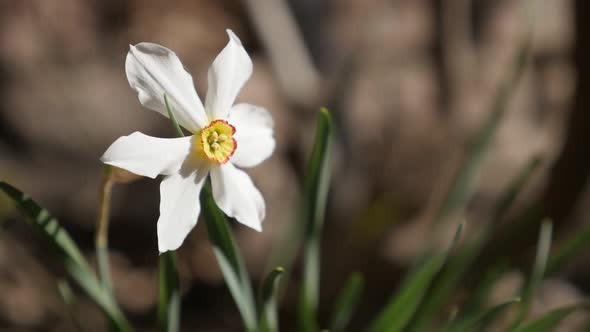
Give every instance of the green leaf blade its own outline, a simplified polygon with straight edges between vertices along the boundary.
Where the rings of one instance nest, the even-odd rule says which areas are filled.
[[[359,303],[364,285],[364,279],[360,273],[354,273],[349,278],[341,293],[338,297],[335,304],[330,326],[330,332],[341,332],[346,328],[355,310]]]
[[[222,211],[218,208],[213,198],[209,181],[208,181],[201,191],[200,197],[202,212],[206,223],[208,235],[216,257],[224,278],[242,317],[246,330],[250,332],[258,331],[258,322],[252,289],[247,272],[237,249],[226,218]]]
[[[39,205],[27,195],[18,189],[3,181],[0,181],[0,189],[12,199],[20,210],[26,215],[30,225],[34,227],[48,242],[55,250],[61,258],[66,270],[70,275],[95,303],[97,303],[108,317],[115,331],[122,332],[128,332],[133,330],[112,296],[105,289],[92,271],[78,247],[68,233],[50,213]]]
[[[457,230],[449,248],[446,252],[437,254],[432,254],[412,272],[408,276],[398,292],[381,312],[369,328],[369,332],[395,332],[404,331],[412,319],[430,288],[432,282],[439,273],[445,264],[450,254],[457,246],[463,230],[463,224],[460,224]]]
[[[469,146],[465,157],[457,172],[452,184],[438,213],[438,220],[443,221],[448,217],[463,209],[471,196],[478,172],[484,157],[491,147],[494,138],[507,110],[513,94],[525,70],[530,49],[530,38],[527,37],[519,46],[518,50],[508,71],[505,80],[499,85],[491,105],[488,117],[482,127],[476,135],[471,145]]]
[[[489,308],[483,311],[466,318],[462,320],[458,321],[443,332],[472,332],[481,331],[483,326],[488,322],[492,321],[506,310],[512,305],[521,301],[521,298],[515,298],[510,300],[500,303]]]
[[[446,254],[439,254],[430,257],[415,271],[409,275],[401,287],[399,292],[379,315],[368,331],[373,332],[397,332],[402,331],[407,325],[416,311],[420,303],[426,294],[431,282],[442,267],[444,263]]]
[[[300,294],[299,307],[299,317],[300,331],[314,331],[318,330],[316,317],[319,299],[320,277],[320,242],[330,178],[330,148],[333,126],[331,115],[327,109],[322,108],[318,114],[317,127],[311,157],[309,161],[304,186],[304,204],[303,208],[304,242],[303,282]]]
[[[279,283],[284,270],[281,266],[272,270],[265,279],[262,285],[260,296],[261,317],[260,318],[260,332],[279,332],[278,323],[277,295]]]
[[[532,272],[530,278],[524,286],[522,292],[522,297],[523,301],[521,307],[515,320],[511,327],[512,332],[519,329],[529,312],[533,298],[535,292],[541,283],[545,274],[548,259],[550,251],[552,235],[552,223],[549,221],[544,221],[541,225],[536,256]]]
[[[528,323],[524,324],[518,328],[512,331],[514,332],[548,332],[552,331],[566,318],[571,314],[584,305],[573,305],[552,310],[539,318]]]

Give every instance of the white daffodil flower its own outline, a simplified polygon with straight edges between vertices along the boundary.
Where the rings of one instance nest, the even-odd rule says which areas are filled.
[[[273,121],[269,113],[263,108],[248,104],[233,105],[235,98],[252,73],[252,62],[238,38],[231,30],[227,30],[229,42],[216,58],[208,71],[208,89],[204,107],[196,93],[191,75],[187,72],[174,52],[157,44],[141,43],[130,47],[126,60],[126,74],[131,87],[137,91],[141,105],[167,116],[164,94],[178,123],[194,135],[180,138],[156,138],[138,132],[118,138],[107,150],[101,158],[102,162],[125,169],[136,174],[152,178],[164,174],[160,187],[160,214],[157,225],[159,252],[177,249],[197,222],[200,211],[199,195],[208,174],[210,173],[213,197],[221,210],[241,223],[258,231],[265,216],[265,201],[247,174],[235,166],[244,168],[257,165],[269,157],[274,150]]]

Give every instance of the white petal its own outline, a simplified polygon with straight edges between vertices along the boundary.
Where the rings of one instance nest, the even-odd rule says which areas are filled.
[[[139,132],[134,132],[133,134],[121,137],[114,142],[100,158],[103,163],[121,168],[136,174],[153,178],[160,174],[170,174],[178,172],[191,150],[191,136],[179,138],[158,138],[145,135]]]
[[[206,178],[206,171],[202,170],[198,170],[185,175],[178,173],[165,177],[160,185],[160,216],[157,224],[158,244],[159,252],[178,249],[188,234],[196,224],[200,213],[200,208],[199,195]]]
[[[273,129],[274,125],[273,120],[269,112],[263,108],[248,104],[238,104],[232,108],[228,120],[236,129],[234,136],[237,142],[237,148],[231,160],[231,162],[240,167],[254,167],[272,155],[275,147],[275,141],[273,135]]]
[[[167,111],[164,101],[164,94],[166,94],[177,121],[180,125],[193,132],[205,126],[208,122],[201,102],[195,90],[191,75],[184,69],[182,64],[174,52],[162,46],[151,43],[140,43],[135,46],[131,45],[126,60],[125,69],[130,86],[136,90],[140,101],[144,106],[167,116]]]
[[[237,36],[230,30],[228,29],[229,42],[216,58],[208,71],[208,88],[206,100],[206,109],[211,119],[226,119],[235,99],[240,90],[252,73],[252,62]]]
[[[261,194],[255,186],[250,178],[245,172],[234,167],[230,162],[210,169],[212,187],[214,199],[221,210],[229,216],[234,218],[239,222],[258,231],[262,229],[261,224],[265,216],[265,203]]]

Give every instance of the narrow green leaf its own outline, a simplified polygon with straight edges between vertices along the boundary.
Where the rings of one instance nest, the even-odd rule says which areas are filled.
[[[521,301],[520,298],[516,298],[509,300],[493,306],[485,310],[471,316],[458,321],[447,329],[442,332],[473,332],[482,331],[482,327],[486,325],[487,323],[492,321],[512,305]]]
[[[522,292],[522,297],[523,301],[517,317],[511,327],[512,331],[517,330],[519,328],[529,312],[533,297],[535,292],[542,280],[544,276],[550,251],[552,234],[552,223],[549,221],[544,221],[541,226],[540,230],[536,256],[532,272],[530,278],[524,286]]]
[[[260,305],[261,309],[260,318],[260,332],[279,332],[278,321],[277,294],[279,282],[284,271],[282,267],[277,267],[268,274],[263,283],[260,293]]]
[[[489,302],[490,296],[494,287],[504,274],[508,268],[508,265],[502,262],[498,262],[488,269],[483,275],[483,279],[477,284],[475,290],[470,295],[466,303],[463,307],[465,311],[464,316],[471,317],[477,315],[484,310]]]
[[[226,218],[222,211],[216,205],[212,195],[210,181],[207,181],[202,190],[200,197],[202,212],[206,223],[208,235],[219,265],[231,294],[243,319],[246,330],[252,332],[257,331],[257,317],[255,303],[249,278],[241,258],[237,250]]]
[[[359,303],[364,285],[364,279],[360,273],[353,273],[349,278],[345,286],[337,298],[335,303],[334,310],[331,320],[330,329],[331,332],[339,332],[345,329],[350,321],[355,310]]]
[[[463,229],[463,224],[460,224],[457,230],[449,250],[444,253],[431,255],[416,269],[410,273],[398,292],[392,299],[389,304],[385,307],[372,324],[369,330],[371,332],[394,332],[403,331],[405,327],[409,324],[413,316],[427,293],[432,282],[444,265],[446,260],[451,252],[457,244]]]
[[[534,171],[539,167],[541,160],[537,155],[529,160],[518,174],[511,181],[498,202],[494,211],[492,219],[485,225],[483,229],[465,244],[460,252],[450,258],[447,265],[439,277],[435,280],[433,288],[428,297],[420,307],[417,312],[414,321],[409,330],[417,332],[422,331],[429,322],[432,317],[445,305],[466,272],[481,253],[484,245],[488,240],[491,232],[496,225],[500,222],[519,194],[527,183]]]
[[[581,305],[573,305],[555,309],[550,311],[539,318],[528,323],[522,325],[518,328],[514,329],[513,332],[546,332],[553,331],[562,321],[572,313],[581,308],[586,306],[586,303]]]
[[[112,322],[115,331],[125,332],[132,331],[131,327],[113,298],[102,286],[92,271],[75,243],[69,235],[66,230],[61,227],[58,222],[47,210],[40,207],[36,202],[16,188],[3,181],[0,181],[0,189],[5,193],[15,202],[17,206],[28,218],[29,223],[46,239],[59,255],[62,260],[66,270],[70,275],[78,284],[101,308]]]
[[[75,296],[71,288],[66,280],[61,279],[57,281],[57,287],[60,295],[64,301],[67,305],[71,305],[76,302]]]
[[[455,177],[448,193],[438,213],[438,220],[442,221],[454,213],[459,212],[463,209],[472,194],[475,181],[483,158],[488,151],[499,126],[504,117],[510,101],[518,83],[523,75],[527,62],[530,46],[530,38],[526,38],[520,46],[512,64],[508,70],[506,79],[500,85],[493,100],[488,117],[482,128],[477,134],[469,147],[464,159]]]
[[[304,235],[304,246],[303,279],[300,295],[299,308],[299,326],[301,331],[317,331],[317,312],[320,288],[320,248],[321,232],[323,225],[325,208],[330,178],[330,145],[332,129],[332,119],[327,109],[323,108],[319,111],[314,144],[305,179],[304,191],[303,223],[305,228]]]
[[[430,257],[416,270],[408,276],[398,293],[379,315],[375,322],[371,325],[370,332],[395,332],[402,331],[410,321],[412,317],[426,293],[429,287],[431,282],[442,267],[444,263],[446,254],[438,254]]]
[[[542,163],[542,157],[539,155],[535,155],[530,158],[514,179],[510,183],[507,188],[503,193],[495,207],[493,213],[492,224],[495,225],[503,219],[511,207],[512,207],[515,200],[529,181],[533,174],[538,170]]]
[[[67,307],[68,315],[76,331],[83,331],[82,326],[74,311],[74,308],[77,302],[76,297],[71,288],[67,280],[61,279],[57,281],[57,287],[60,295]]]
[[[440,222],[446,222],[449,217],[462,211],[472,194],[482,160],[492,144],[494,137],[507,109],[513,93],[524,72],[527,62],[530,46],[530,39],[528,36],[521,44],[507,73],[506,79],[500,84],[492,103],[488,118],[468,148],[462,163],[438,212],[436,219]],[[420,332],[428,325],[439,308],[443,305],[462,273],[473,260],[479,252],[488,235],[485,229],[482,237],[471,243],[469,251],[459,255],[451,265],[452,269],[440,279],[443,283],[438,285],[429,299],[420,310],[409,331]],[[505,204],[511,203],[514,198],[507,195]],[[500,205],[497,213],[503,213],[502,209],[509,205]]]
[[[551,256],[547,265],[547,274],[552,274],[559,271],[572,260],[580,256],[584,252],[590,249],[590,225],[586,225],[582,230],[576,231],[574,235],[556,252]]]

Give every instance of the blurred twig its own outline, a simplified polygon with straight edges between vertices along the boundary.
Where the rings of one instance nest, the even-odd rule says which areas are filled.
[[[99,208],[96,227],[95,241],[99,278],[103,286],[107,292],[112,293],[112,286],[109,263],[108,252],[108,230],[110,205],[113,182],[111,177],[112,169],[110,165],[105,165],[99,193]]]

